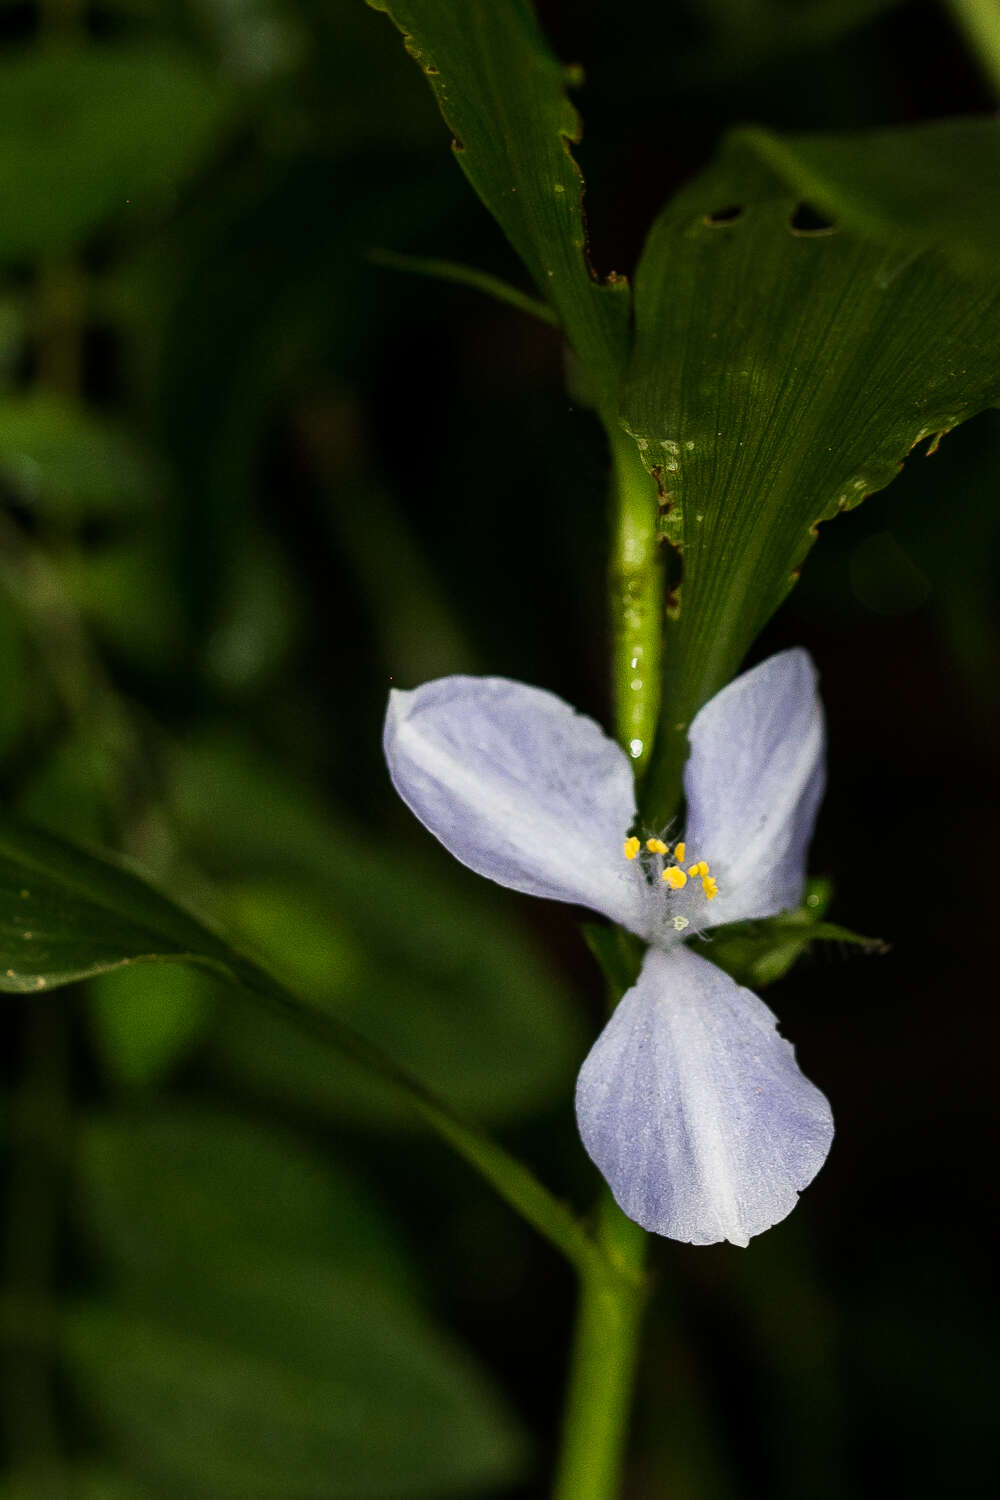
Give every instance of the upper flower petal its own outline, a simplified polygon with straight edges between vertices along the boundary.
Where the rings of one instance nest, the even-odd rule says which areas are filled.
[[[776,1018],[759,998],[701,957],[682,947],[667,952],[649,949],[637,984],[627,992],[583,1064],[577,1084],[576,1107],[581,1138],[624,1212],[650,1231],[699,1245],[727,1239],[739,1246],[785,1217],[822,1164],[832,1141],[833,1123],[827,1099],[797,1068],[792,1046],[776,1033]]]
[[[507,887],[553,899],[586,905],[632,927],[639,922],[642,908],[639,883],[623,858],[623,840],[635,813],[633,774],[627,756],[593,720],[577,713],[552,693],[504,679],[451,676],[424,684],[415,691],[392,691],[384,730],[384,749],[394,787],[418,818],[465,865]]]
[[[708,859],[720,889],[711,911],[712,924],[770,915],[797,905],[803,892],[807,850],[824,785],[824,725],[813,663],[805,650],[795,649],[777,654],[727,685],[698,712],[689,730],[690,752],[684,778],[687,807],[686,841],[692,857]]]

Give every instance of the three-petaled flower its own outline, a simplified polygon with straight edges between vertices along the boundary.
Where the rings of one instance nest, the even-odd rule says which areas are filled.
[[[626,754],[598,725],[546,691],[499,678],[447,677],[390,697],[383,742],[393,784],[417,817],[462,863],[506,887],[596,909],[649,943],[638,980],[621,1001],[581,1067],[575,1096],[581,1140],[626,1214],[651,1231],[699,1245],[726,1239],[739,1246],[787,1216],[826,1158],[834,1130],[829,1104],[797,1067],[792,1046],[776,1032],[776,1018],[760,999],[684,942],[718,923],[770,916],[797,905],[803,894],[806,852],[824,782],[824,727],[813,665],[805,651],[778,654],[731,682],[698,712],[689,729],[690,753],[685,772],[686,830],[682,840],[670,842],[666,832],[637,831],[633,772]]]

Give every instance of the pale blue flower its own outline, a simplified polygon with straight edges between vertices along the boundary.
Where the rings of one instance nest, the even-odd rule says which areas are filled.
[[[766,917],[795,906],[803,895],[806,853],[824,781],[824,727],[813,665],[805,651],[779,653],[728,685],[700,710],[689,729],[690,754],[685,773],[686,833],[678,843],[665,830],[637,830],[633,775],[627,754],[596,725],[548,692],[503,679],[453,676],[390,697],[383,742],[393,784],[417,817],[462,863],[506,887],[595,909],[649,943],[637,983],[625,995],[582,1065],[575,1095],[580,1136],[625,1213],[649,1230],[698,1245],[727,1240],[740,1245],[787,1216],[826,1158],[834,1130],[829,1104],[797,1067],[791,1045],[777,1034],[775,1017],[759,998],[684,943],[720,922]]]

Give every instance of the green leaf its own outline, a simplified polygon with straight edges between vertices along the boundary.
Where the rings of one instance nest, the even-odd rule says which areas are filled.
[[[916,442],[937,437],[1000,399],[1000,295],[994,275],[961,276],[941,249],[927,249],[901,237],[878,240],[845,225],[803,230],[796,213],[812,182],[789,150],[779,170],[761,157],[756,134],[736,133],[712,167],[668,205],[651,232],[635,281],[635,348],[622,406],[622,418],[662,491],[662,535],[681,552],[683,579],[673,599],[663,681],[664,720],[645,788],[646,814],[655,825],[676,809],[688,725],[699,706],[733,676],[752,640],[791,587],[816,534],[816,525],[889,483]]]
[[[728,972],[738,982],[754,989],[763,988],[781,978],[815,941],[857,948],[867,954],[882,954],[889,950],[881,939],[864,937],[836,924],[823,921],[822,916],[833,894],[827,881],[810,881],[803,904],[795,911],[764,920],[736,923],[716,929],[710,937],[693,945],[706,957]]]
[[[413,1292],[413,1278],[385,1218],[351,1179],[287,1140],[212,1112],[100,1120],[83,1133],[79,1198],[94,1249],[107,1258],[113,1301],[71,1309],[65,1321],[65,1352],[81,1400],[94,1411],[118,1460],[158,1493],[222,1500],[257,1500],[464,1495],[515,1480],[525,1447],[507,1406],[463,1348],[433,1325]]]
[[[0,258],[8,260],[69,252],[109,220],[143,222],[169,205],[180,181],[200,163],[229,114],[229,101],[223,85],[181,53],[162,49],[92,46],[75,50],[9,53],[0,67],[0,135],[5,143],[0,163]]]
[[[456,137],[454,147],[459,164],[526,264],[540,290],[556,310],[572,345],[605,396],[613,389],[626,359],[629,309],[628,286],[618,277],[602,285],[593,278],[586,256],[586,236],[582,208],[582,180],[569,149],[580,137],[580,121],[566,94],[566,83],[578,79],[551,56],[525,0],[368,0],[374,9],[385,10],[404,34],[406,46],[429,79],[445,120]]]
[[[135,962],[189,959],[231,976],[249,967],[228,945],[130,871],[3,816],[0,824],[0,991],[25,992],[60,985]]]
[[[599,1253],[572,1214],[547,1191],[523,1164],[459,1116],[394,1061],[332,1013],[310,1007],[203,925],[124,867],[63,844],[59,840],[1,818],[0,831],[0,990],[11,992],[37,991],[137,962],[183,960],[203,966],[238,985],[269,1008],[289,1018],[315,1038],[365,1068],[412,1105],[454,1149],[487,1178],[502,1197],[580,1267],[589,1267]]]
[[[1000,196],[995,189],[1000,177],[1000,123],[993,117],[940,120],[887,130],[779,136],[762,129],[743,129],[733,135],[787,182],[798,187],[803,196],[839,222],[885,243],[906,243],[912,248],[941,248],[963,271],[991,270],[1000,255]]]

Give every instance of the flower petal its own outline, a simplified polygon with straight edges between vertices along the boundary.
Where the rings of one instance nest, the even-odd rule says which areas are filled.
[[[824,785],[825,733],[814,665],[805,650],[795,649],[775,655],[733,681],[706,704],[695,717],[689,732],[691,749],[684,780],[687,809],[686,842],[691,857],[709,861],[720,888],[710,912],[712,924],[771,915],[796,906],[802,897],[808,846]]]
[[[668,951],[649,949],[637,984],[627,992],[583,1064],[577,1084],[577,1115],[582,1141],[625,1213],[648,1230],[696,1245],[727,1240],[739,1246],[787,1216],[824,1161],[834,1133],[828,1100],[797,1068],[792,1046],[776,1032],[776,1018],[761,1000],[697,954],[681,947]]]
[[[412,692],[391,692],[383,743],[393,785],[417,817],[462,863],[502,885],[535,895],[588,906],[632,927],[641,920],[641,884],[623,856],[623,841],[635,812],[632,768],[623,750],[590,718],[580,715],[552,693],[504,679],[452,676],[427,683]]]

